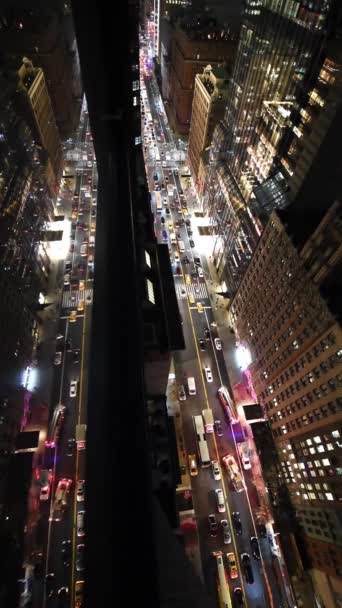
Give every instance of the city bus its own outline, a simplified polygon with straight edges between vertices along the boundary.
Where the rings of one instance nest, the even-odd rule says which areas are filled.
[[[162,203],[161,196],[160,192],[156,191],[155,194],[156,205],[157,213],[161,213],[162,211]]]
[[[210,457],[208,447],[204,430],[203,420],[201,415],[196,415],[198,416],[193,416],[193,421],[197,444],[200,463],[203,468],[210,466]]]
[[[49,427],[47,437],[45,443],[46,447],[55,447],[61,432],[64,420],[66,408],[63,404],[58,404],[54,410],[51,421]]]
[[[220,608],[232,608],[232,604],[231,599],[229,587],[227,574],[224,566],[223,559],[223,554],[220,550],[216,552],[213,552],[213,556],[214,556],[216,560],[217,572],[217,585],[219,600]]]

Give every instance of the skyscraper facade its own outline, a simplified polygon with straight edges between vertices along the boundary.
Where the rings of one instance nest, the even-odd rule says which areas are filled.
[[[189,164],[194,180],[197,181],[201,155],[210,144],[214,128],[219,120],[223,117],[224,110],[227,100],[227,92],[228,76],[223,66],[217,66],[214,71],[210,65],[205,68],[202,74],[197,74],[195,80],[195,84],[192,108],[188,149]]]
[[[201,73],[209,63],[213,67],[225,63],[228,73],[230,72],[236,49],[235,34],[228,29],[224,30],[219,23],[203,19],[197,22],[191,19],[185,19],[176,26],[173,36],[170,69],[170,96],[167,110],[171,126],[180,134],[189,134],[194,87],[196,74]]]
[[[32,114],[36,140],[39,145],[44,149],[46,156],[46,177],[51,196],[55,196],[57,194],[62,173],[63,159],[62,148],[60,138],[55,119],[43,71],[41,68],[35,68],[27,58],[25,58],[19,68],[18,73],[20,81],[20,85],[27,91],[27,98]]]
[[[341,244],[342,240],[341,203],[336,201],[321,219],[316,215],[318,222],[309,235],[303,230],[295,212],[272,213],[246,272],[230,307],[231,318],[239,338],[251,351],[253,361],[250,368],[256,393],[270,423],[277,454],[274,466],[269,463],[263,468],[264,480],[272,488],[274,503],[279,506],[279,518],[284,510],[283,498],[286,493],[293,509],[298,532],[304,543],[307,558],[317,580],[321,581],[320,596],[324,595],[324,586],[337,590],[337,581],[342,571],[342,529],[340,515],[342,461],[341,457],[342,413],[342,337],[340,321],[341,307]]]
[[[262,231],[263,225],[272,209],[286,207],[298,189],[298,180],[304,180],[307,171],[300,167],[299,159],[308,134],[314,126],[314,117],[328,113],[327,89],[336,88],[334,65],[339,62],[336,54],[329,60],[327,50],[335,31],[338,15],[333,2],[321,1],[308,3],[246,0],[238,50],[230,84],[229,99],[223,125],[216,136],[218,144],[211,154],[211,165],[205,190],[204,206],[210,217],[216,240],[214,256],[219,273],[227,279],[230,287],[234,292],[245,268],[246,250],[253,248]],[[236,219],[238,226],[228,248],[226,234],[231,226],[217,217],[221,197]],[[219,174],[225,185],[216,191]],[[309,166],[315,155],[311,147]],[[246,241],[246,246],[241,246],[241,242]]]

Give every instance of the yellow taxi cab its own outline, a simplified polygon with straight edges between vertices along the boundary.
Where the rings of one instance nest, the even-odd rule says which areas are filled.
[[[96,221],[94,220],[92,220],[91,225],[91,232],[95,232],[96,228]]]
[[[226,554],[228,563],[228,567],[231,580],[232,579],[234,579],[238,577],[238,573],[237,568],[235,556],[233,552]]]
[[[196,456],[191,454],[189,455],[188,456],[189,465],[190,475],[193,476],[197,476],[198,474],[198,469],[197,467]]]
[[[84,290],[85,288],[85,282],[84,280],[80,280],[79,283],[79,290]]]
[[[72,219],[77,219],[78,215],[78,214],[77,210],[73,210],[71,216]]]
[[[190,275],[186,274],[185,277],[185,281],[187,285],[190,285],[191,283],[191,279]]]
[[[75,322],[77,318],[77,312],[78,311],[74,310],[70,312],[69,317],[69,322]]]
[[[187,208],[183,208],[183,214],[185,217],[189,215],[188,209]]]
[[[81,312],[82,311],[84,311],[84,300],[80,300],[77,306],[77,310]]]
[[[190,304],[195,304],[195,299],[193,295],[191,294],[189,294],[189,300]]]
[[[204,308],[203,307],[202,303],[201,302],[197,302],[197,307],[198,313],[203,313]]]
[[[171,222],[169,222],[168,225],[169,230],[172,231],[173,231],[173,223]]]

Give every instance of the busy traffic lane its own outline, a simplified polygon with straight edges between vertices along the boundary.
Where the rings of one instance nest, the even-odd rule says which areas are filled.
[[[239,511],[243,528],[243,536],[235,536],[238,550],[238,558],[243,551],[251,555],[250,538],[255,535],[254,529],[250,514],[245,492],[239,493],[233,491],[227,481],[225,471],[221,468],[222,482],[214,482],[210,469],[202,469],[197,479],[192,477],[192,486],[197,520],[199,529],[201,552],[203,559],[203,571],[209,588],[213,582],[212,578],[215,571],[212,566],[212,560],[208,559],[214,550],[221,550],[225,553],[234,550],[231,544],[228,548],[223,543],[221,538],[214,539],[209,536],[207,518],[210,513],[215,513],[220,521],[228,514],[218,515],[215,499],[214,490],[224,483],[227,490],[227,495],[230,513]],[[236,453],[230,425],[225,419],[216,394],[219,386],[218,377],[215,370],[216,362],[211,347],[206,354],[206,359],[213,372],[213,383],[206,383],[204,390],[201,378],[201,371],[203,367],[202,359],[196,361],[193,357],[187,357],[189,340],[186,338],[187,349],[181,354],[181,358],[176,355],[176,377],[179,382],[185,382],[185,376],[191,375],[195,377],[197,394],[195,398],[188,396],[182,409],[183,429],[188,453],[197,453],[197,448],[194,433],[192,416],[201,413],[206,406],[207,395],[215,420],[220,420],[224,430],[223,437],[217,438],[219,462],[222,456],[228,453],[233,453],[237,463],[239,458]],[[268,605],[265,595],[263,577],[258,564],[253,563],[254,583],[245,588],[249,606],[257,606],[259,601],[264,606]],[[203,324],[197,311],[191,311],[196,338],[203,335]],[[213,437],[207,435],[209,450],[211,459],[218,459]],[[180,306],[182,311],[187,305],[183,302]],[[241,576],[233,587],[241,583]],[[185,310],[181,315],[185,318]]]
[[[46,589],[44,601],[41,605],[57,606],[61,596],[56,596],[59,589],[66,588],[66,605],[74,606],[75,581],[83,578],[83,572],[75,572],[75,559],[76,545],[83,544],[84,540],[76,531],[77,513],[84,508],[84,502],[76,500],[77,481],[85,479],[85,451],[77,449],[75,438],[77,424],[86,424],[86,398],[87,392],[84,388],[88,381],[88,368],[90,341],[92,298],[87,299],[85,294],[92,291],[92,283],[89,279],[89,245],[85,256],[82,251],[85,241],[89,243],[92,231],[91,224],[94,219],[92,197],[85,194],[93,188],[93,169],[88,163],[75,178],[75,192],[70,210],[66,209],[66,213],[74,216],[71,232],[72,245],[64,267],[71,267],[69,280],[64,275],[64,287],[61,312],[58,329],[57,349],[63,345],[61,371],[56,370],[54,388],[52,395],[52,404],[62,403],[67,408],[62,432],[55,453],[55,469],[54,482],[51,494],[51,504],[45,574],[53,575],[49,584],[53,596],[48,600],[50,589]],[[72,480],[66,509],[60,521],[54,521],[54,500],[59,481],[64,478]],[[63,545],[71,553],[67,565],[63,563],[62,552]],[[76,396],[71,393],[71,382],[76,382]],[[86,137],[88,125],[85,123],[82,137]],[[76,316],[70,315],[73,308],[76,312]],[[73,278],[77,276],[77,286]]]
[[[183,322],[183,328],[186,345],[186,350],[176,355],[176,375],[178,382],[186,386],[188,377],[192,375],[195,379],[197,393],[196,397],[188,397],[187,406],[183,408],[183,428],[188,453],[197,453],[197,448],[194,434],[192,416],[201,413],[209,403],[213,410],[215,419],[223,420],[222,409],[217,400],[217,389],[222,383],[223,378],[227,379],[227,374],[222,353],[217,353],[213,344],[211,323],[212,315],[209,298],[201,298],[205,307],[202,313],[198,312],[196,306],[189,306],[188,297],[182,297],[178,300]],[[209,513],[217,513],[214,491],[218,485],[210,476],[209,470],[201,472],[193,483],[194,501],[200,536],[201,554],[206,555],[216,549],[227,551],[226,547],[221,543],[214,542],[208,534],[208,525],[207,520]],[[255,535],[245,494],[239,497],[229,488],[227,493],[230,512],[239,511],[247,538],[239,539],[237,543],[237,550],[232,550],[240,556],[244,551],[250,554],[250,537]],[[261,601],[264,606],[268,605],[263,588],[263,577],[259,567],[252,566],[255,582],[246,589],[246,594],[250,606],[254,606],[256,602]],[[217,453],[212,440],[208,436],[208,442],[211,458],[215,459],[227,453],[233,453],[237,463],[239,461],[230,428],[227,428],[225,435],[226,446],[222,440],[218,443],[220,448],[224,447],[224,452]],[[210,560],[203,560],[204,575],[210,588],[213,571]],[[182,289],[185,284],[183,278],[188,270],[182,265],[182,275],[175,274],[175,283]],[[206,382],[203,371],[205,364],[210,367],[213,377],[213,382]],[[197,252],[188,246],[183,254],[194,260]],[[184,225],[179,230],[181,236],[187,246],[188,235]],[[200,338],[205,340],[206,350],[202,353],[198,347]],[[206,340],[204,332],[205,327],[210,330],[210,339]],[[204,282],[196,278],[195,282],[191,279],[191,285],[197,285]],[[158,231],[163,230],[163,224],[157,220]],[[172,210],[171,215],[174,226],[176,221]],[[225,474],[223,474],[223,482],[225,485]],[[153,174],[151,177],[153,185]]]
[[[198,255],[195,247],[190,247],[190,238],[195,239],[184,222],[176,230],[176,221],[184,220],[183,213],[179,210],[182,191],[178,177],[170,172],[169,167],[151,167],[149,176],[152,191],[155,187],[155,173],[158,172],[158,180],[161,184],[161,195],[167,199],[171,214],[166,217],[165,209],[160,215],[154,208],[158,236],[162,238],[162,231],[166,230],[170,240],[170,232],[165,223],[171,221],[179,237],[176,245],[169,244],[170,255],[173,266],[176,287],[183,324],[187,350],[176,355],[176,375],[178,382],[186,385],[187,377],[194,376],[198,393],[196,398],[191,397],[191,407],[182,408],[184,434],[188,453],[196,453],[197,449],[194,436],[192,416],[200,413],[207,406],[208,400],[213,410],[215,419],[223,420],[222,409],[218,402],[216,394],[218,388],[225,380],[229,387],[227,374],[222,353],[216,353],[211,334],[204,353],[199,350],[199,339],[205,339],[204,332],[206,326],[212,335],[213,316],[208,292],[202,294],[201,301],[204,311],[198,312],[196,304],[189,307],[189,285],[185,284],[184,278],[187,273],[190,277],[190,287],[195,298],[195,303],[199,301],[198,289],[205,284],[205,280],[193,275],[196,268],[195,259]],[[206,470],[193,480],[194,501],[199,529],[204,575],[210,588],[212,584],[213,569],[211,560],[205,557],[213,551],[213,542],[208,533],[208,525],[207,520],[209,512],[217,513],[214,488],[215,484]],[[251,555],[250,538],[255,535],[255,528],[245,491],[238,494],[226,483],[226,476],[223,472],[223,484],[228,488],[227,497],[229,507],[228,518],[231,522],[230,512],[239,511],[244,529],[243,535],[237,539],[233,538],[236,545],[234,552],[239,561],[243,551]],[[245,580],[239,577],[233,587],[238,584],[245,588],[245,594],[249,606],[256,606],[259,602],[264,606],[269,606],[265,591],[265,583],[261,566],[251,558],[254,581],[253,585],[245,585]],[[211,458],[220,458],[226,453],[233,453],[236,463],[240,463],[231,431],[225,433],[226,446],[222,440],[218,443],[219,451],[208,442]],[[180,239],[185,245],[185,251],[181,254],[179,263],[174,262],[174,251],[179,248]],[[205,363],[211,368],[214,382],[206,382],[203,372]],[[173,199],[167,195],[167,184],[172,184],[175,190]],[[227,552],[226,547],[220,542],[215,542],[215,548]],[[190,264],[184,264],[184,255],[189,259]],[[178,265],[181,270],[180,276],[176,271]],[[160,220],[164,216],[165,224]]]

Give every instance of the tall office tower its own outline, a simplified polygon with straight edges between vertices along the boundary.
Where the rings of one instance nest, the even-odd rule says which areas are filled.
[[[334,113],[334,89],[338,86],[334,66],[338,60],[333,38],[339,22],[339,14],[336,3],[325,1],[306,3],[263,0],[257,2],[246,0],[237,56],[230,85],[229,100],[223,126],[219,128],[216,138],[219,142],[216,155],[212,153],[205,194],[204,206],[211,217],[213,233],[217,235],[214,255],[219,272],[227,281],[230,291],[235,291],[266,219],[272,209],[283,208],[293,199],[314,159],[316,152],[325,136],[324,132]],[[229,209],[228,216],[235,215],[235,231],[227,246],[227,232],[231,232],[231,220],[221,222],[219,209],[223,206]],[[315,117],[319,117],[319,125],[315,124]],[[223,182],[217,189],[217,181]]]
[[[214,128],[219,121],[223,116],[224,110],[227,102],[228,76],[224,66],[218,66],[214,69],[209,65],[204,69],[203,74],[197,74],[195,78],[195,84],[192,107],[188,150],[189,164],[191,172],[195,182],[197,182],[201,156],[210,145]]]
[[[41,146],[46,155],[46,177],[51,196],[55,196],[58,192],[63,166],[63,156],[60,138],[44,76],[42,68],[35,68],[29,59],[24,58],[18,70],[19,84],[27,93],[27,98],[33,117],[36,143]]]
[[[214,18],[203,16],[197,20],[193,18],[183,18],[175,28],[172,41],[172,45],[170,69],[170,96],[169,103],[166,108],[171,126],[179,134],[185,135],[189,132],[195,80],[196,74],[201,73],[209,63],[214,68],[218,65],[224,63],[229,74],[235,55],[236,45],[234,32],[230,32],[229,28],[225,29]]]
[[[240,340],[249,347],[252,355],[251,372],[255,390],[269,420],[277,454],[274,460],[261,457],[263,464],[263,474],[272,494],[276,518],[280,523],[280,538],[284,540],[284,551],[288,553],[288,532],[295,532],[304,543],[303,561],[311,569],[316,590],[325,605],[333,606],[337,599],[342,567],[341,481],[342,461],[342,336],[341,328],[342,221],[340,200],[334,202],[326,212],[311,207],[309,198],[306,208],[299,211],[294,204],[286,210],[272,213],[230,308],[231,317]],[[294,512],[294,525],[291,530],[291,508],[285,507],[288,498]],[[292,550],[289,566],[294,575],[294,554]],[[308,225],[301,220],[308,217]]]
[[[65,139],[72,136],[76,128],[80,113],[82,93],[78,55],[72,21],[67,4],[56,0],[48,3],[38,3],[34,6],[20,6],[9,3],[9,7],[0,9],[0,50],[19,56],[20,61],[23,57],[27,57],[33,62],[34,66],[42,68],[50,96],[55,117],[61,138]]]

